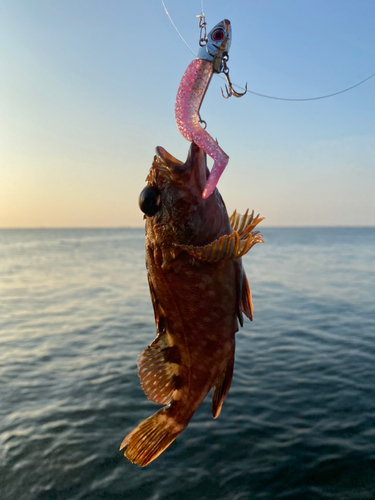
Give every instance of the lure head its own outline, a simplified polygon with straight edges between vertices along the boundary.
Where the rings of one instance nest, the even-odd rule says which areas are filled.
[[[225,19],[218,23],[209,33],[207,37],[207,43],[200,47],[197,58],[207,60],[213,63],[214,72],[220,73],[223,68],[222,57],[229,52],[231,41],[231,24],[229,20]]]

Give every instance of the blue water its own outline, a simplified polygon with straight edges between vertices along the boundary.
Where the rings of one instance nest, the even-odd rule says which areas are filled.
[[[136,229],[100,230],[0,230],[0,500],[90,500],[109,499],[146,500],[229,499],[233,500],[318,499],[351,500],[375,499],[375,228],[308,229],[263,229],[266,244],[255,246],[243,260],[254,298],[255,318],[237,334],[236,364],[232,386],[218,421],[211,418],[210,397],[196,413],[186,431],[157,460],[144,469],[129,463],[117,449],[124,437],[136,424],[159,408],[145,398],[137,376],[136,361],[138,353],[154,338],[155,328],[144,265],[144,231]]]

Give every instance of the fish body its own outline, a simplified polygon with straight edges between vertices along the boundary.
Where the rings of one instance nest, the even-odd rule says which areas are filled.
[[[212,170],[203,192],[203,198],[209,197],[215,189],[217,183],[229,160],[229,156],[219,147],[217,143],[200,124],[201,120],[199,112],[204,97],[214,72],[219,73],[223,70],[223,56],[228,54],[231,41],[231,22],[225,19],[216,25],[207,36],[207,44],[200,48],[197,58],[190,63],[181,80],[177,94],[175,105],[175,118],[177,127],[184,138],[191,142],[195,142],[198,146],[214,160]]]
[[[243,325],[243,313],[252,320],[252,304],[250,290],[240,258],[255,244],[262,241],[261,235],[253,229],[262,219],[252,214],[241,216],[235,212],[230,219],[217,188],[209,198],[203,200],[202,195],[209,172],[204,151],[193,142],[186,162],[181,163],[159,146],[147,179],[147,186],[140,195],[140,207],[145,212],[146,228],[146,265],[157,330],[156,340],[139,355],[138,364],[141,385],[149,399],[166,406],[140,424],[124,439],[120,449],[126,448],[125,456],[143,467],[157,457],[185,429],[194,413],[213,386],[212,411],[214,418],[218,416],[232,380],[235,343],[234,338],[239,323]]]

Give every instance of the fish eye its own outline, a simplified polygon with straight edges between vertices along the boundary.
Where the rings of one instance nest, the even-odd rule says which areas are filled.
[[[139,201],[138,199],[140,210],[148,216],[152,216],[156,214],[160,208],[161,197],[160,196],[160,192],[158,188],[154,187],[146,186],[141,192],[139,196]]]
[[[216,29],[212,34],[211,36],[214,42],[215,41],[222,41],[224,37],[224,31],[220,29]]]

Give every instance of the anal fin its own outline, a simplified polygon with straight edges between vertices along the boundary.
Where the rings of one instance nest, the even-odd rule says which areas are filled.
[[[162,404],[168,404],[172,398],[173,391],[178,388],[179,374],[179,366],[181,362],[180,354],[177,346],[169,346],[166,339],[166,334],[162,333],[155,339],[153,343],[140,353],[138,360],[138,373],[141,381],[141,385],[145,393],[149,400]]]
[[[218,378],[215,383],[212,398],[212,413],[214,420],[218,417],[221,411],[222,405],[225,399],[230,388],[233,374],[234,360],[234,350],[225,370]]]

